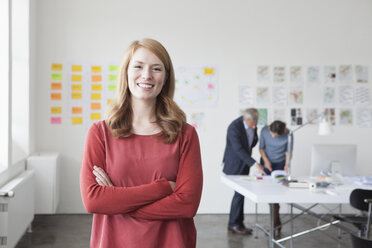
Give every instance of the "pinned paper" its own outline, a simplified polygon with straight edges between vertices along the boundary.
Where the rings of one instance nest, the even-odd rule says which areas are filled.
[[[74,99],[82,99],[82,93],[80,92],[72,92],[71,94],[71,98]]]
[[[98,103],[94,102],[96,103],[91,103],[91,110],[100,110],[101,108],[101,103]]]
[[[100,100],[101,98],[101,94],[99,93],[92,93],[91,96],[91,100]]]
[[[118,72],[119,68],[119,66],[117,65],[109,65],[109,71],[112,72]]]
[[[62,98],[62,94],[60,93],[51,93],[50,97],[52,101],[53,100],[61,100]]]
[[[212,68],[204,68],[204,74],[207,75],[214,75],[214,69]]]
[[[61,81],[62,79],[62,73],[52,73],[51,75],[51,79],[55,81]]]
[[[62,83],[52,82],[51,85],[51,90],[61,90],[62,88]]]
[[[71,90],[74,91],[81,91],[82,89],[82,84],[72,84],[71,86]]]
[[[72,124],[82,124],[83,122],[83,118],[81,117],[72,117]]]
[[[71,71],[74,72],[82,72],[82,66],[80,65],[72,65],[71,67]]]
[[[62,64],[52,64],[51,69],[54,71],[61,71],[62,69]]]
[[[62,108],[60,107],[51,107],[51,114],[61,114],[62,112]]]
[[[108,75],[108,80],[112,82],[116,82],[118,77],[118,75]]]
[[[117,85],[115,84],[109,84],[108,86],[108,90],[111,91],[116,91]]]
[[[71,81],[76,82],[81,82],[82,80],[82,75],[72,75],[71,77]]]
[[[102,80],[102,76],[100,75],[92,75],[91,77],[91,81],[94,82],[101,82]]]
[[[82,114],[83,110],[82,111],[82,107],[72,107],[71,110],[72,114]]]
[[[100,120],[101,118],[101,114],[99,113],[91,113],[91,120]]]
[[[91,66],[91,72],[95,73],[100,72],[101,72],[101,66]]]
[[[50,119],[50,123],[53,124],[61,124],[62,122],[62,118],[60,117],[51,117]]]
[[[102,85],[100,84],[92,84],[91,86],[91,90],[94,91],[101,91],[102,89]]]

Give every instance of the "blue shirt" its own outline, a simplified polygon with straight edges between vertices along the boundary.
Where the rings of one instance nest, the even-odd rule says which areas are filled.
[[[285,161],[286,156],[285,156],[288,151],[288,139],[289,131],[287,131],[283,134],[276,137],[272,137],[268,126],[264,126],[266,127],[263,127],[260,134],[259,145],[259,149],[265,150],[265,152],[270,162],[275,163],[277,163]],[[293,151],[293,135],[291,135],[291,151]]]

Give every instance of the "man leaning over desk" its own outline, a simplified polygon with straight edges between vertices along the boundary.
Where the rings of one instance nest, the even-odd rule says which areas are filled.
[[[250,168],[255,165],[258,167],[259,172],[264,174],[264,167],[255,161],[251,156],[253,147],[257,144],[258,138],[257,131],[258,111],[253,108],[242,110],[242,115],[230,124],[227,131],[227,135],[226,146],[223,159],[224,165],[223,172],[228,175],[248,175]],[[252,228],[247,228],[244,224],[244,196],[235,191],[231,204],[228,227],[228,233],[247,235],[252,233]]]

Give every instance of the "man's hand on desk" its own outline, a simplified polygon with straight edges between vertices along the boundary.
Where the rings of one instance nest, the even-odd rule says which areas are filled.
[[[264,170],[264,166],[258,163],[256,163],[256,165],[260,174],[266,175],[265,171]]]

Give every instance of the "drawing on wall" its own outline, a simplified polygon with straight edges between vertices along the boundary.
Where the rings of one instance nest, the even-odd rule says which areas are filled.
[[[284,83],[286,79],[286,70],[284,66],[275,66],[273,70],[273,82],[276,83]]]
[[[353,105],[354,101],[354,96],[353,87],[351,86],[344,85],[339,87],[339,103],[343,105]]]
[[[216,67],[206,66],[180,66],[175,69],[176,83],[176,88],[175,95],[174,99],[181,108],[192,108],[209,107],[213,107],[217,105],[218,95],[218,84],[217,71]]]
[[[243,107],[250,107],[254,105],[254,94],[253,87],[246,85],[242,85],[239,85],[239,106]]]
[[[355,88],[355,104],[360,105],[369,105],[370,103],[370,92],[369,87],[362,86],[358,86],[356,87]]]
[[[328,116],[329,119],[332,125],[335,125],[336,124],[335,119],[335,108],[325,108],[324,111],[325,115]]]
[[[287,89],[286,87],[278,86],[274,86],[272,89],[272,101],[273,105],[286,105],[287,103]]]
[[[270,104],[270,92],[269,87],[257,87],[256,92],[256,100],[257,104],[263,105],[267,105]]]
[[[291,124],[292,126],[301,125],[303,124],[303,116],[301,108],[291,108],[290,115]]]
[[[268,112],[266,108],[259,108],[257,109],[258,111],[259,117],[257,125],[260,126],[264,126],[268,124]]]
[[[325,66],[324,69],[324,82],[327,83],[335,83],[336,81],[336,66]]]
[[[361,65],[357,65],[356,67],[355,65],[355,70],[356,82],[359,83],[368,83],[368,67],[366,66]]]
[[[372,127],[372,109],[368,108],[359,108],[361,109],[357,109],[356,118],[356,123],[358,127]]]
[[[339,68],[339,79],[340,83],[352,83],[353,81],[352,66],[350,65],[341,65]]]
[[[353,123],[352,113],[352,109],[340,109],[340,113],[339,117],[340,117],[339,121],[340,125],[349,126],[351,126]]]
[[[293,83],[303,83],[303,75],[302,66],[291,66],[290,69],[290,82]]]
[[[335,104],[336,100],[335,102],[335,97],[336,93],[335,92],[335,88],[333,87],[324,87],[323,92],[323,103],[327,105],[328,104]]]
[[[51,74],[50,95],[50,102],[51,100],[50,107],[50,124],[55,125],[62,124],[62,96],[63,74],[63,65],[59,63],[52,63],[51,68]]]
[[[194,128],[198,129],[201,129],[203,126],[203,120],[205,116],[205,113],[201,112],[193,112],[195,113],[191,113],[190,118],[190,122],[189,120],[190,126],[191,124]]]
[[[264,66],[258,66],[257,69],[257,82],[262,83],[269,83],[271,82],[270,73],[270,66],[266,65],[262,65]]]
[[[290,90],[289,94],[290,104],[293,104],[298,105],[303,104],[303,87],[301,86],[297,86],[295,87],[291,87]]]
[[[317,118],[319,114],[318,109],[314,108],[308,108],[306,112],[306,122],[309,122],[309,124],[317,124],[319,118]]]
[[[310,83],[320,83],[320,67],[318,66],[309,66],[307,69],[307,82]]]
[[[286,123],[287,122],[286,113],[286,109],[284,108],[274,108],[273,111],[273,120],[271,121],[279,120]]]

